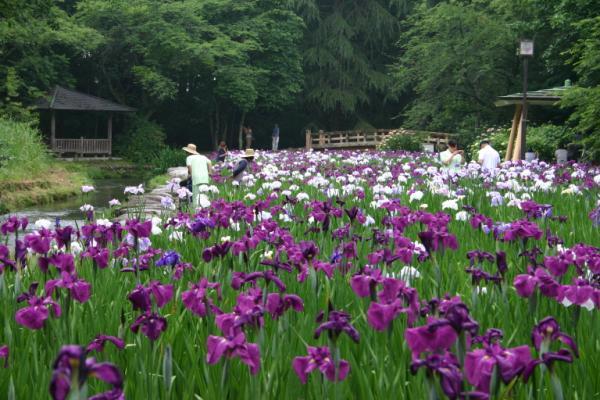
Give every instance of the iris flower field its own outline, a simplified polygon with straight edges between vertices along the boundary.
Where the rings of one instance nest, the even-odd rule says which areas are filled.
[[[170,184],[175,198],[164,197],[162,218],[139,219],[134,209],[125,219],[81,205],[87,222],[77,227],[62,226],[60,221],[28,221],[13,217],[0,223],[0,368],[0,397],[10,399],[491,399],[591,399],[600,397],[600,206],[600,168],[582,164],[505,163],[495,171],[483,171],[474,163],[453,174],[443,170],[428,154],[370,151],[290,152],[260,153],[240,185],[227,178],[231,165],[219,166],[212,185],[204,187],[199,209],[190,210],[185,198],[190,194],[174,180]],[[123,188],[133,197],[141,195],[143,187]]]

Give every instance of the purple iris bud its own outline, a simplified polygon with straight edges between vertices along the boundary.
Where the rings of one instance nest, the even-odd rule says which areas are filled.
[[[112,390],[90,397],[90,399],[112,399],[119,400],[124,398],[123,391],[123,379],[121,373],[115,365],[105,362],[98,362],[93,358],[86,358],[87,353],[81,346],[71,345],[67,345],[62,347],[53,366],[54,370],[52,376],[49,389],[53,400],[64,400],[68,398],[74,384],[78,385],[74,390],[79,391],[90,377],[94,377],[103,381],[112,386]]]
[[[508,266],[507,263],[506,254],[504,251],[497,251],[496,254],[496,263],[498,271],[503,277],[508,270]]]
[[[594,227],[600,227],[600,206],[597,207],[589,213],[589,217]]]
[[[295,357],[292,363],[292,367],[302,383],[306,385],[308,378],[308,374],[317,369],[324,375],[327,380],[332,381],[343,381],[347,376],[350,370],[350,364],[345,360],[339,360],[339,364],[336,369],[334,363],[328,347],[315,347],[307,346],[308,356],[303,356]]]
[[[241,332],[234,336],[223,337],[210,335],[207,340],[207,346],[208,350],[206,359],[208,364],[215,364],[223,357],[232,358],[237,357],[244,363],[249,366],[251,374],[256,375],[260,369],[260,350],[258,344],[247,343],[244,333]]]
[[[328,331],[330,338],[335,341],[341,333],[346,333],[354,342],[358,343],[360,339],[360,335],[359,333],[350,322],[350,316],[348,313],[341,311],[331,311],[329,314],[328,320],[320,324],[314,332],[314,337],[318,339],[323,331]]]
[[[130,328],[133,332],[137,334],[141,327],[141,332],[152,341],[157,340],[162,332],[164,332],[167,328],[167,320],[163,317],[156,313],[147,311],[139,316],[138,316]]]
[[[94,339],[86,348],[86,352],[90,352],[94,351],[103,352],[105,344],[107,342],[113,343],[118,349],[122,350],[125,346],[125,342],[121,339],[113,336],[107,335],[98,335]]]
[[[4,359],[4,368],[7,368],[8,366],[9,352],[9,347],[5,345],[1,345],[3,346],[0,346],[0,359]]]

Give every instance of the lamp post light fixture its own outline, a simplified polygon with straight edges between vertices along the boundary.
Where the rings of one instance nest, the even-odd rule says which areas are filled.
[[[521,129],[521,151],[520,158],[524,160],[525,152],[527,151],[526,146],[527,116],[528,117],[527,97],[528,85],[528,61],[530,57],[533,57],[534,53],[534,41],[529,39],[522,39],[520,42],[519,54],[523,59],[523,95],[522,106]]]

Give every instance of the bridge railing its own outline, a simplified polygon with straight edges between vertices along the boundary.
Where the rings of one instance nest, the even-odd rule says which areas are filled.
[[[327,132],[320,130],[318,132],[306,131],[305,148],[310,149],[371,148],[375,148],[388,137],[399,134],[404,135],[413,135],[418,134],[423,137],[422,141],[425,148],[429,147],[433,145],[435,150],[443,144],[447,144],[449,139],[452,135],[447,133],[414,131],[402,129],[379,129],[375,130],[364,131],[360,130]]]

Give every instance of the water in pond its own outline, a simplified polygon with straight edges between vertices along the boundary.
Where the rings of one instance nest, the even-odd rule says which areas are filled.
[[[69,225],[82,224],[83,215],[79,208],[85,203],[93,205],[96,212],[100,212],[108,207],[108,201],[114,198],[122,201],[126,198],[123,192],[125,186],[136,186],[141,183],[140,179],[132,178],[125,179],[110,179],[98,180],[94,182],[95,191],[84,195],[83,194],[64,200],[23,209],[6,215],[0,215],[0,221],[2,221],[10,215],[15,215],[19,217],[27,217],[31,223],[28,229],[34,228],[33,223],[40,219],[46,219],[54,222],[59,217],[62,226]]]

